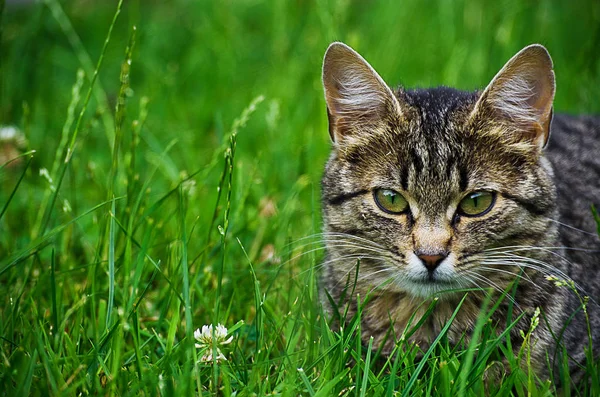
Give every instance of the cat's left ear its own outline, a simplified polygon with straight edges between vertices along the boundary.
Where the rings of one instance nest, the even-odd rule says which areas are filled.
[[[555,90],[555,77],[551,58],[544,45],[534,44],[524,48],[508,61],[483,92],[471,115],[471,120],[490,118],[507,126],[514,133],[519,134],[519,138],[530,142],[540,149],[546,145],[549,136],[552,117],[552,107]]]

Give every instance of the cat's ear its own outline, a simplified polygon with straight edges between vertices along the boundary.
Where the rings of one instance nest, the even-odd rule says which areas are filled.
[[[329,132],[332,140],[337,143],[347,139],[360,138],[360,134],[368,133],[379,126],[387,119],[400,116],[400,107],[398,101],[391,90],[377,73],[361,55],[345,44],[338,42],[333,42],[328,48],[324,57],[322,77],[329,120]]]
[[[491,118],[509,127],[513,133],[521,134],[519,138],[524,139],[534,144],[537,148],[542,148],[546,145],[549,135],[552,116],[552,105],[555,92],[555,79],[552,60],[546,48],[538,44],[534,44],[526,47],[511,58],[494,78],[484,91],[477,103],[471,115],[472,119],[478,118],[482,119]]]

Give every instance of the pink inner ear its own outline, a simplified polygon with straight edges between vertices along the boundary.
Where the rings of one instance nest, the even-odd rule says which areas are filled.
[[[491,110],[508,126],[514,126],[517,131],[521,131],[522,138],[535,142],[538,147],[543,147],[548,138],[552,112],[552,105],[554,94],[554,73],[552,69],[552,62],[545,48],[539,45],[532,45],[524,49],[512,58],[495,77],[486,89],[472,114],[474,116],[486,108]]]
[[[533,109],[537,109],[541,118],[547,117],[552,107],[554,92],[554,86],[553,75],[550,80],[549,76],[544,76],[545,78],[534,80],[532,84],[534,94],[531,98],[530,105]],[[540,71],[540,75],[545,74],[544,71]]]

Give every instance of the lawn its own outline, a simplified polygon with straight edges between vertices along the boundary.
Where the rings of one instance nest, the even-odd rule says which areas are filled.
[[[326,111],[320,79],[322,56],[330,41],[342,40],[362,53],[390,85],[417,87],[444,85],[470,90],[484,87],[509,57],[527,44],[542,42],[553,56],[557,81],[555,112],[600,113],[600,2],[532,1],[260,1],[89,1],[1,1],[0,29],[0,125],[16,127],[16,138],[0,133],[0,396],[41,395],[402,395],[555,395],[553,384],[536,378],[526,364],[519,369],[503,338],[496,337],[482,315],[476,344],[450,347],[443,333],[432,348],[424,352],[402,343],[391,358],[380,357],[376,347],[359,343],[360,324],[354,319],[342,330],[331,330],[319,304],[318,275],[321,252],[320,177],[330,149]],[[217,323],[229,328],[221,340],[231,343],[195,346],[194,331],[214,323],[207,339],[216,338]],[[502,365],[504,356],[513,370],[504,372],[499,383],[488,384],[483,375]],[[599,375],[598,363],[588,362],[589,373]],[[583,386],[581,396],[600,392]],[[527,348],[515,353],[526,363]]]

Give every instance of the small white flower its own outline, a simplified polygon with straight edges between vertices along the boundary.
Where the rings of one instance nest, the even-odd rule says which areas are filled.
[[[219,349],[219,346],[231,343],[233,336],[227,337],[228,329],[219,323],[214,329],[212,324],[203,326],[202,330],[198,329],[194,332],[194,337],[197,342],[194,347],[204,350],[204,354],[199,361],[206,362],[213,361],[213,336],[216,347],[217,361],[221,360],[226,360],[226,358]]]
[[[199,343],[195,344],[197,348],[212,346],[213,334],[213,324],[209,325],[203,325],[202,330],[198,329],[194,332],[194,337]],[[219,323],[214,331],[214,337],[217,344],[228,344],[233,340],[233,336],[229,336],[231,337],[226,340],[228,329]]]

